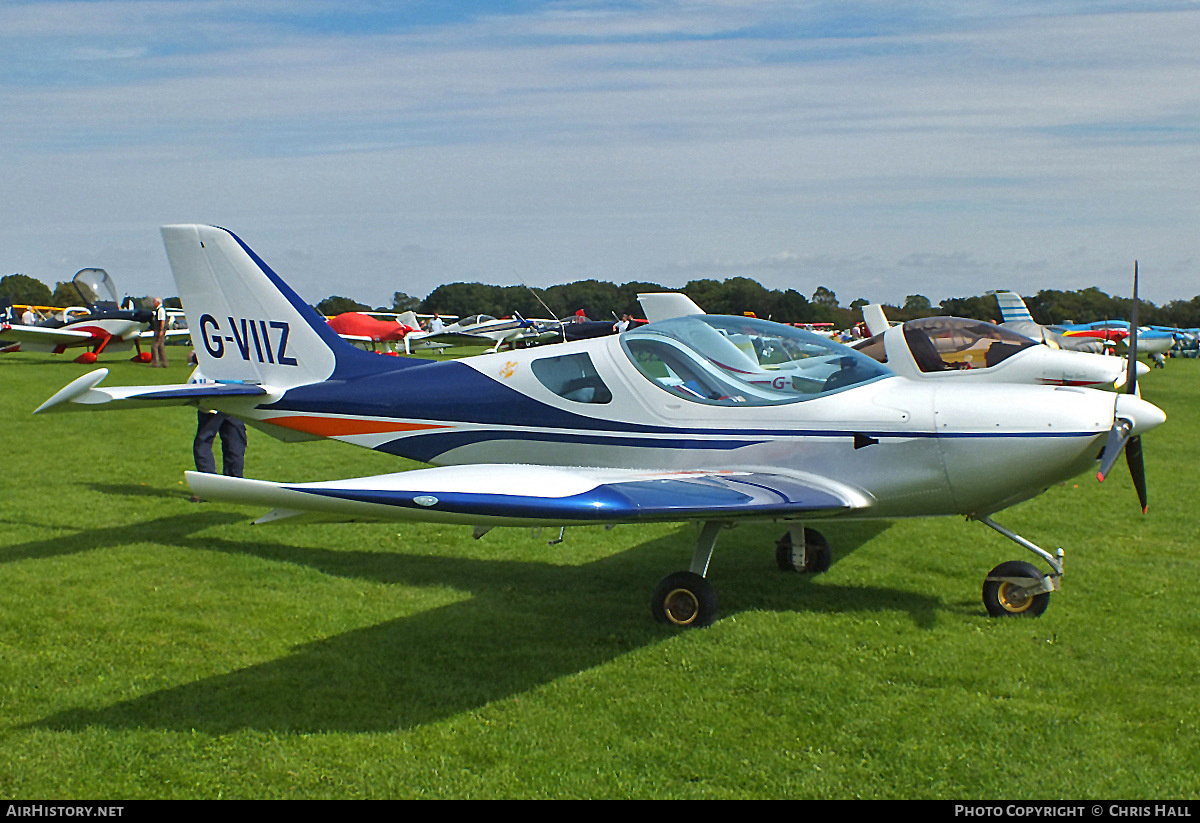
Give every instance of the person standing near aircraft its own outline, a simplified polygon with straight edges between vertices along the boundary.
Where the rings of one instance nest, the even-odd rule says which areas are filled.
[[[32,326],[37,324],[37,317],[31,306],[27,306],[22,315],[21,322],[23,325]]]
[[[221,441],[222,461],[222,473],[227,476],[242,477],[244,470],[244,459],[247,443],[247,433],[245,425],[241,420],[217,411],[201,409],[197,411],[197,428],[193,444],[193,457],[197,471],[212,474],[218,474],[213,451],[214,440],[219,436]],[[189,380],[189,384],[201,384],[215,382],[205,378],[197,369]],[[201,497],[193,495],[190,502],[201,502]],[[189,363],[194,359],[189,356]]]
[[[155,297],[153,301],[153,312],[151,322],[151,328],[154,334],[151,349],[151,367],[167,367],[167,362],[165,352],[165,344],[167,325],[167,315],[165,307],[161,298]]]

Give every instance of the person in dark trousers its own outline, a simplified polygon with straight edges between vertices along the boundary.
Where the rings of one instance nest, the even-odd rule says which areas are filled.
[[[197,413],[197,429],[193,445],[193,453],[197,472],[217,473],[213,450],[214,440],[219,436],[221,440],[222,464],[222,473],[227,476],[243,477],[244,458],[247,442],[247,434],[245,424],[240,420],[220,412],[201,410]],[[200,498],[192,495],[191,502],[200,502]]]

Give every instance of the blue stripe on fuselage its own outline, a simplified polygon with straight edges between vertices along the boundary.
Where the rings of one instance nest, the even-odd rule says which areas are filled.
[[[471,424],[496,428],[417,433],[396,438],[375,447],[379,450],[427,462],[452,449],[485,441],[516,440],[663,449],[705,449],[730,450],[778,439],[804,437],[851,438],[860,433],[876,439],[969,438],[1092,437],[1101,432],[982,432],[880,431],[857,428],[752,428],[702,428],[644,424],[587,416],[542,403],[458,361],[407,361],[415,367],[352,379],[331,380],[289,390],[280,401],[260,408],[281,411],[423,421],[445,424]]]

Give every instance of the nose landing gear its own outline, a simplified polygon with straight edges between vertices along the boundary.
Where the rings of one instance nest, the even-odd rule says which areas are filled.
[[[1037,617],[1044,613],[1049,603],[1049,594],[1060,589],[1063,570],[1063,550],[1059,548],[1056,555],[1052,555],[1024,538],[1000,526],[986,516],[970,516],[1042,558],[1053,570],[1052,574],[1045,575],[1035,566],[1025,561],[1008,561],[995,567],[986,577],[982,589],[983,604],[989,615],[994,617],[1015,616]]]

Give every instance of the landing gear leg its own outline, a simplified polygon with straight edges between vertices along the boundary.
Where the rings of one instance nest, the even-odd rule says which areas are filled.
[[[705,578],[719,532],[724,524],[718,521],[710,521],[704,523],[695,548],[690,569],[669,575],[660,582],[653,593],[650,606],[653,616],[659,622],[682,627],[702,627],[710,625],[717,617],[717,599],[715,591]]]
[[[969,519],[975,519],[1042,558],[1053,570],[1051,574],[1045,576],[1032,564],[1020,561],[1008,561],[997,566],[985,578],[982,593],[983,602],[990,616],[1039,616],[1047,609],[1050,594],[1060,588],[1063,571],[1063,550],[1059,548],[1056,554],[1052,555],[1029,541],[997,524],[986,516],[973,516]]]

